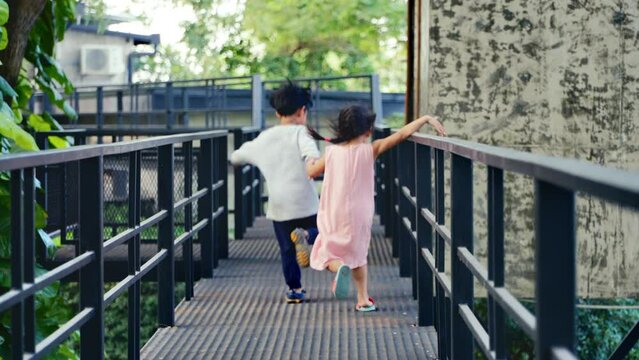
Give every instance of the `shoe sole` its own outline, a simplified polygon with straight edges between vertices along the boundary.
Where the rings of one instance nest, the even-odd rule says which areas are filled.
[[[304,300],[302,299],[289,299],[287,298],[286,300],[287,304],[299,304],[304,302]]]
[[[344,299],[348,297],[349,292],[350,288],[351,276],[351,270],[347,265],[343,265],[338,268],[335,280],[335,290],[334,294],[337,299]]]
[[[292,231],[290,235],[291,241],[295,244],[296,258],[297,263],[301,267],[308,267],[310,264],[310,258],[309,253],[305,245],[302,244],[303,240],[299,237],[296,231]]]

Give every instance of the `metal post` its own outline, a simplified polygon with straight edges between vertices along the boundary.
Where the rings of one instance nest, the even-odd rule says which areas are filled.
[[[264,119],[262,116],[262,81],[260,75],[252,75],[251,78],[252,109],[252,127],[263,129],[265,126]]]
[[[123,122],[123,91],[119,89],[116,93],[117,101],[117,122],[118,128],[122,128]]]
[[[443,287],[438,283],[436,287],[436,318],[435,324],[438,335],[438,346],[439,358],[445,359],[450,352],[449,340],[450,330],[446,314],[446,310],[448,301]],[[436,195],[435,202],[435,216],[438,224],[445,225],[445,190],[444,173],[445,169],[444,162],[444,151],[439,149],[435,149],[435,191]],[[436,233],[435,255],[436,267],[438,272],[445,272],[445,252],[446,250],[445,241],[439,233]]]
[[[173,203],[174,181],[173,177],[174,167],[174,151],[173,144],[158,147],[158,201],[159,209],[167,211],[167,217],[160,222],[159,226],[158,251],[166,250],[167,255],[158,266],[158,318],[159,326],[174,326],[174,248],[173,244],[174,238],[174,212]]]
[[[140,332],[141,314],[140,316],[141,290],[140,283],[136,282],[128,289],[128,358],[135,360],[140,358]],[[129,154],[129,193],[128,226],[132,228],[139,225],[141,200],[140,191],[140,152],[133,152]],[[140,270],[141,263],[140,256],[140,236],[138,235],[128,241],[128,265],[129,275],[133,275]]]
[[[174,105],[173,92],[173,82],[167,82],[166,85],[165,95],[166,107],[167,125],[167,129],[172,129],[174,125],[175,121]]]
[[[389,162],[391,166],[391,177],[390,181],[391,197],[391,206],[390,204],[391,219],[392,251],[393,257],[399,257],[399,236],[400,222],[398,210],[399,191],[397,183],[399,174],[397,163],[398,161],[399,145],[390,150],[389,158]]]
[[[24,230],[23,234],[24,238],[24,282],[29,283],[34,283],[35,275],[35,200],[34,169],[32,168],[23,169],[24,181]],[[25,333],[24,344],[26,353],[34,353],[36,346],[35,300],[35,296],[30,296],[25,300],[24,307]]]
[[[102,129],[104,124],[103,103],[103,97],[104,95],[102,86],[98,86],[96,92],[96,124],[98,129]],[[98,136],[98,144],[102,144],[102,136]]]
[[[213,191],[213,187],[211,185],[210,190],[212,192],[211,203],[211,209],[209,217],[212,228],[211,232],[212,238],[212,247],[211,245],[213,262],[213,268],[217,268],[219,264],[219,255],[218,248],[219,250],[218,225],[218,218],[213,219],[212,214],[216,213],[219,206],[219,193],[217,190]],[[217,155],[219,151],[218,148],[218,143],[215,138],[210,138],[211,146],[210,154],[211,162],[211,180],[210,182],[212,185],[216,183],[219,176],[219,159]]]
[[[415,177],[416,187],[417,215],[417,231],[418,239],[416,248],[417,252],[417,283],[418,305],[418,326],[432,326],[434,321],[433,284],[433,273],[421,253],[421,249],[428,249],[432,254],[433,231],[432,227],[421,214],[421,209],[425,208],[431,211],[433,210],[432,201],[432,172],[431,149],[429,146],[417,145],[415,149],[416,168],[417,172]]]
[[[193,260],[193,243],[191,238],[183,243],[182,248],[182,254],[185,288],[185,298],[188,302],[192,298],[194,293],[193,284],[194,273]],[[192,185],[193,173],[193,142],[187,142],[183,144],[184,162],[184,197],[187,198],[191,197],[193,184]],[[192,230],[193,224],[193,203],[186,204],[184,211],[184,222],[185,232]]]
[[[104,359],[104,310],[103,295],[104,289],[103,254],[103,159],[101,156],[80,161],[81,176],[80,181],[80,247],[82,253],[93,252],[95,257],[92,262],[80,269],[80,309],[93,308],[93,316],[81,327],[80,353],[83,358],[92,359]]]
[[[182,108],[183,112],[183,125],[188,128],[189,126],[190,119],[189,118],[189,102],[188,87],[183,87],[182,90],[182,96],[183,104]]]
[[[399,213],[397,225],[398,248],[399,260],[399,273],[400,277],[409,277],[411,274],[410,259],[410,254],[411,236],[406,228],[402,219],[409,217],[409,203],[402,191],[402,187],[408,185],[409,170],[403,161],[404,165],[399,167],[399,182],[397,190],[398,197]],[[398,145],[399,159],[407,159],[408,155],[407,143],[404,142]]]
[[[391,155],[389,151],[380,156],[384,165],[383,176],[382,180],[385,188],[384,192],[383,205],[385,221],[385,237],[390,237],[392,229],[392,218],[393,220],[392,211],[392,199],[391,195],[392,193],[394,172],[392,172]],[[382,134],[383,138],[391,135],[390,128],[384,128]]]
[[[204,196],[198,200],[198,222],[206,219],[210,219],[213,211],[213,194],[211,193],[212,175],[212,146],[211,139],[207,139],[200,142],[200,149],[198,159],[198,189],[202,189],[206,188],[210,191]],[[213,278],[213,226],[210,222],[198,233],[198,238],[200,242],[201,250],[201,273],[203,278]]]
[[[219,157],[220,175],[220,179],[224,181],[223,185],[220,191],[221,204],[224,208],[224,212],[220,217],[220,224],[217,228],[219,232],[218,244],[220,245],[218,254],[221,259],[228,259],[228,250],[229,230],[228,226],[229,218],[228,185],[228,136],[223,136],[218,139],[220,146]]]
[[[463,304],[473,307],[473,275],[458,256],[457,252],[459,248],[465,247],[468,251],[473,252],[473,198],[472,163],[469,159],[453,154],[452,158],[451,181],[451,224],[452,250],[451,271],[452,277],[451,281],[452,291],[451,307],[452,337],[452,359],[473,359],[473,336],[460,314],[459,306]]]
[[[13,170],[11,173],[11,273],[11,286],[13,290],[19,291],[22,289],[24,280],[24,216],[23,205],[24,207],[22,170]],[[11,329],[12,333],[11,342],[11,355],[12,359],[22,359],[24,348],[24,303],[20,302],[13,306],[11,312]]]
[[[575,227],[575,197],[574,192],[540,180],[535,180],[535,241],[536,297],[537,340],[535,349],[536,359],[550,359],[552,347],[562,347],[570,351],[575,352],[576,316],[576,250]]]
[[[417,258],[418,254],[417,247],[417,242],[411,234],[409,234],[408,238],[409,260],[410,273],[412,284],[412,295],[414,300],[417,300]],[[415,178],[416,174],[415,151],[416,144],[413,142],[406,142],[407,153],[406,162],[408,166],[407,172],[408,174],[406,187],[407,186],[412,197],[415,193]],[[407,201],[408,207],[408,215],[411,225],[410,232],[415,232],[417,223],[417,208]]]
[[[504,210],[503,187],[503,170],[492,167],[488,167],[488,272],[489,280],[493,281],[495,287],[504,287]],[[506,359],[505,342],[505,318],[503,309],[495,303],[493,298],[489,293],[488,298],[488,327],[491,350],[495,351],[495,355],[496,359]]]
[[[379,125],[383,124],[383,119],[382,94],[380,88],[380,84],[379,75],[373,73],[370,77],[371,99],[371,106],[373,111],[376,115],[375,124]]]
[[[235,239],[243,239],[243,233],[244,221],[243,217],[244,213],[243,200],[243,174],[242,170],[243,166],[236,166],[234,170],[234,225]],[[242,144],[242,129],[233,129],[234,143],[234,147],[236,150],[240,148]]]

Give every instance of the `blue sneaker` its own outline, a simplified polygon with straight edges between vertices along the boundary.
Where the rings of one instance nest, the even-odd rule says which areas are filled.
[[[290,289],[286,294],[286,299],[287,303],[291,304],[292,303],[298,304],[303,302],[306,292],[305,290],[297,291],[293,289]]]

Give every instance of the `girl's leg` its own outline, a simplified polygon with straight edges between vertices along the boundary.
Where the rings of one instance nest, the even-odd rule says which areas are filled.
[[[357,305],[362,306],[371,305],[373,304],[369,301],[369,297],[367,285],[367,264],[352,270],[353,277],[357,290]]]
[[[339,260],[330,260],[332,261],[328,262],[327,267],[328,270],[334,273],[336,273],[341,265],[343,265],[343,263]]]

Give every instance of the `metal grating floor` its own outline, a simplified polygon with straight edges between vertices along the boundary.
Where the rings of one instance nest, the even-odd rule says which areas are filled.
[[[195,299],[180,304],[176,310],[176,326],[158,330],[141,351],[144,359],[326,359],[436,359],[436,333],[433,327],[416,327],[416,302],[412,299],[410,279],[399,279],[396,261],[392,258],[389,241],[383,238],[382,227],[375,227],[369,255],[369,291],[380,307],[379,312],[364,314],[354,312],[355,296],[352,289],[352,299],[340,301],[333,299],[330,289],[331,273],[303,269],[303,283],[310,301],[303,304],[285,304],[284,299],[285,286],[281,272],[278,247],[269,220],[258,219],[254,227],[247,232],[244,240],[230,241],[229,260],[222,260],[213,278],[200,280],[195,287]]]

